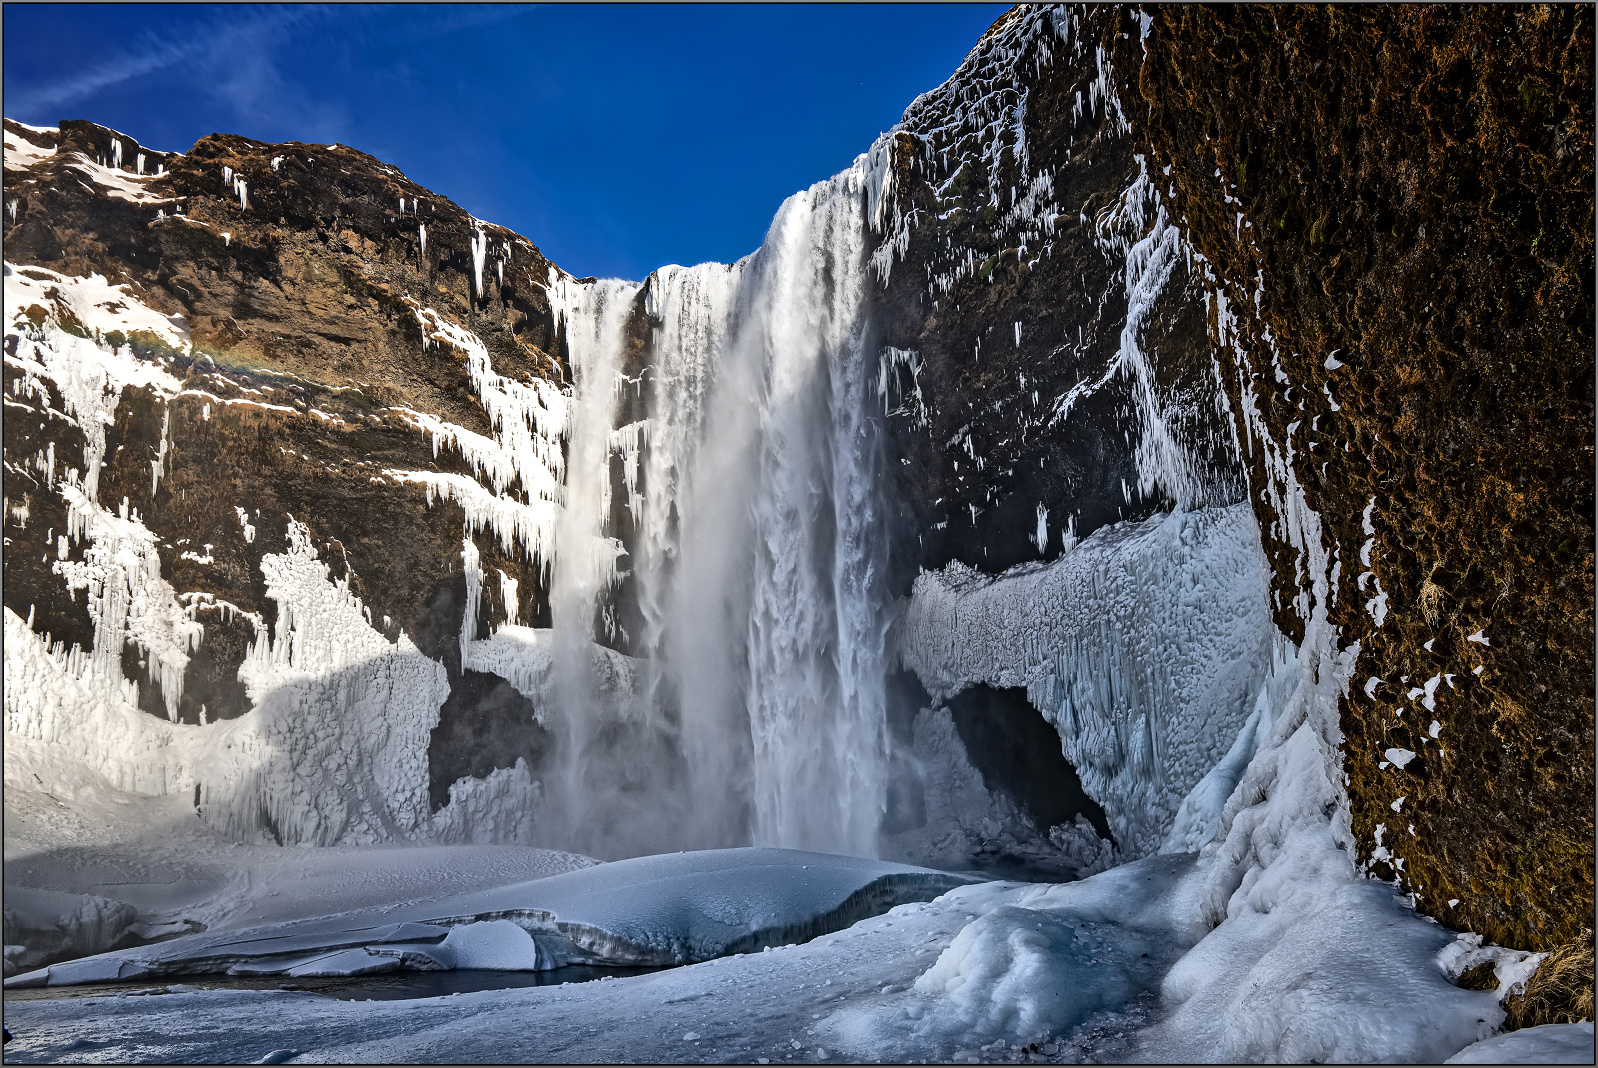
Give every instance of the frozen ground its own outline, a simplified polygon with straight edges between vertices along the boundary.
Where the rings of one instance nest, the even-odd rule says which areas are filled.
[[[881,861],[779,849],[737,848],[634,858],[513,884],[420,901],[397,897],[382,905],[299,921],[185,935],[159,944],[112,951],[8,977],[6,986],[57,985],[197,974],[320,976],[358,975],[399,970],[435,971],[459,968],[516,971],[552,970],[573,963],[636,967],[684,964],[811,939],[900,904],[928,900],[970,879]]]
[[[1198,859],[1190,855],[1151,857],[1080,882],[1055,886],[991,883],[960,888],[928,904],[907,904],[811,942],[612,981],[475,993],[400,1002],[339,1002],[301,991],[196,991],[173,985],[158,995],[8,1003],[8,1062],[73,1061],[249,1062],[272,1056],[304,1062],[719,1062],[1115,1060],[1176,1061],[1227,1059],[1228,1047],[1204,1028],[1176,1027],[1158,992],[1208,938],[1201,914],[1205,880]],[[1438,954],[1455,942],[1449,932],[1416,918],[1377,883],[1348,883],[1343,911],[1311,925],[1316,947],[1285,946],[1293,967],[1316,966],[1324,984],[1292,983],[1280,965],[1213,977],[1240,999],[1224,1026],[1279,1038],[1254,1059],[1301,1059],[1303,1033],[1336,1035],[1338,1059],[1439,1061],[1488,1033],[1500,1018],[1494,993],[1460,990],[1446,979]],[[1504,1048],[1504,1056],[1569,1049],[1527,1036]]]
[[[41,964],[40,953],[26,954],[17,943],[39,948],[54,960],[107,950],[134,924],[133,938],[170,936],[194,929],[221,930],[409,901],[424,901],[565,872],[597,863],[579,855],[521,846],[480,846],[284,848],[269,841],[245,844],[229,840],[201,821],[187,800],[176,795],[148,796],[120,790],[55,747],[7,732],[5,759],[5,912],[8,970]]]

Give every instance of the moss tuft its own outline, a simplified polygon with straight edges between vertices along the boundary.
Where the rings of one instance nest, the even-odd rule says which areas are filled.
[[[1593,932],[1589,930],[1581,937],[1558,947],[1541,964],[1528,982],[1523,993],[1511,996],[1505,1004],[1508,1015],[1506,1030],[1556,1023],[1573,1023],[1594,1019],[1594,974],[1595,962]]]

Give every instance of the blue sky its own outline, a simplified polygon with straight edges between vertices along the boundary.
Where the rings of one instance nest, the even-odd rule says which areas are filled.
[[[945,80],[1006,5],[624,6],[275,6],[8,4],[3,11],[5,115],[40,126],[81,117],[113,127],[156,149],[182,150],[214,130],[265,140],[348,144],[393,163],[422,185],[530,238],[555,262],[574,273],[638,278],[662,263],[734,259],[756,248],[782,198],[844,168],[921,93]]]

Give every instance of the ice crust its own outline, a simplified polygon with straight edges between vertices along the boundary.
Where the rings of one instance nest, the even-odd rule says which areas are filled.
[[[111,978],[229,971],[233,974],[356,974],[405,966],[429,970],[457,967],[540,970],[574,961],[618,965],[679,965],[815,938],[909,901],[927,900],[970,880],[947,873],[886,862],[786,850],[743,848],[641,857],[421,904],[402,905],[280,925],[192,935],[146,947],[86,958],[13,977],[7,986],[96,982]]]
[[[1253,517],[1246,505],[1160,515],[1144,523],[1103,528],[1070,552],[1045,565],[1022,565],[997,577],[985,576],[957,563],[919,577],[896,625],[898,655],[938,703],[975,683],[1027,689],[1029,699],[1059,731],[1064,754],[1078,770],[1086,793],[1105,808],[1116,842],[1127,857],[1157,851],[1173,829],[1185,800],[1233,747],[1260,698],[1276,635],[1267,611],[1265,570]],[[1186,849],[1201,845],[1251,752],[1246,745],[1219,776],[1186,803],[1178,839]]]
[[[1592,1021],[1572,1024],[1550,1024],[1527,1028],[1488,1038],[1467,1047],[1446,1060],[1445,1064],[1593,1064],[1595,1036]]]

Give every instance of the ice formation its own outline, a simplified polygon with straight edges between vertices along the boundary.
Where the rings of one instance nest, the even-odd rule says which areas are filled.
[[[574,962],[635,966],[691,963],[812,938],[907,902],[926,901],[970,880],[963,877],[894,863],[786,850],[740,848],[635,858],[461,895],[273,925],[201,934],[59,964],[7,979],[6,986],[57,985],[159,975],[227,972],[234,975],[354,975],[396,969],[488,968],[498,970],[546,970]]]
[[[204,637],[203,612],[233,609],[204,591],[178,596],[161,574],[156,539],[126,502],[113,511],[97,501],[106,437],[124,390],[149,388],[166,407],[192,395],[221,403],[259,403],[187,390],[161,359],[142,359],[107,335],[144,333],[180,353],[188,348],[186,323],[150,310],[120,285],[7,264],[5,294],[14,393],[47,407],[55,396],[85,436],[82,463],[56,475],[54,450],[44,461],[70,516],[56,570],[68,590],[86,597],[96,637],[90,650],[53,645],[11,612],[6,616],[7,731],[13,737],[70,746],[78,759],[122,789],[154,794],[192,794],[203,820],[247,838],[265,823],[280,840],[292,842],[473,841],[488,833],[504,841],[524,841],[541,796],[525,767],[503,769],[491,781],[462,784],[450,805],[433,815],[427,805],[426,743],[448,687],[442,666],[420,654],[404,634],[395,646],[371,626],[345,581],[332,582],[304,526],[290,517],[288,552],[266,554],[261,566],[279,613],[271,632],[254,616],[256,639],[239,674],[255,710],[244,719],[209,725],[160,724],[138,710],[139,685],[121,674],[122,647],[133,644],[174,721],[189,657]],[[418,308],[434,339],[464,348],[479,396],[497,425],[494,441],[417,415],[419,428],[461,449],[489,484],[433,472],[389,472],[464,501],[469,531],[488,527],[506,548],[533,556],[552,552],[566,402],[547,382],[528,387],[497,376],[477,338]],[[248,542],[256,533],[247,509],[238,507],[238,521]],[[165,434],[151,469],[156,480],[164,463]],[[68,546],[87,541],[82,560],[68,559]],[[48,313],[42,324],[27,319],[34,306]],[[67,332],[64,321],[92,336]]]
[[[1117,842],[1130,857],[1157,851],[1173,826],[1180,805],[1232,747],[1260,695],[1275,632],[1268,615],[1264,566],[1252,515],[1246,505],[1156,516],[1145,523],[1103,528],[1065,555],[1045,565],[1022,565],[998,577],[986,576],[958,564],[920,576],[896,626],[899,655],[938,702],[979,681],[1000,687],[1025,686],[1030,700],[1061,734],[1064,753],[1082,777],[1083,787],[1105,810]],[[1212,830],[1229,787],[1205,791],[1206,802],[1188,820]]]

